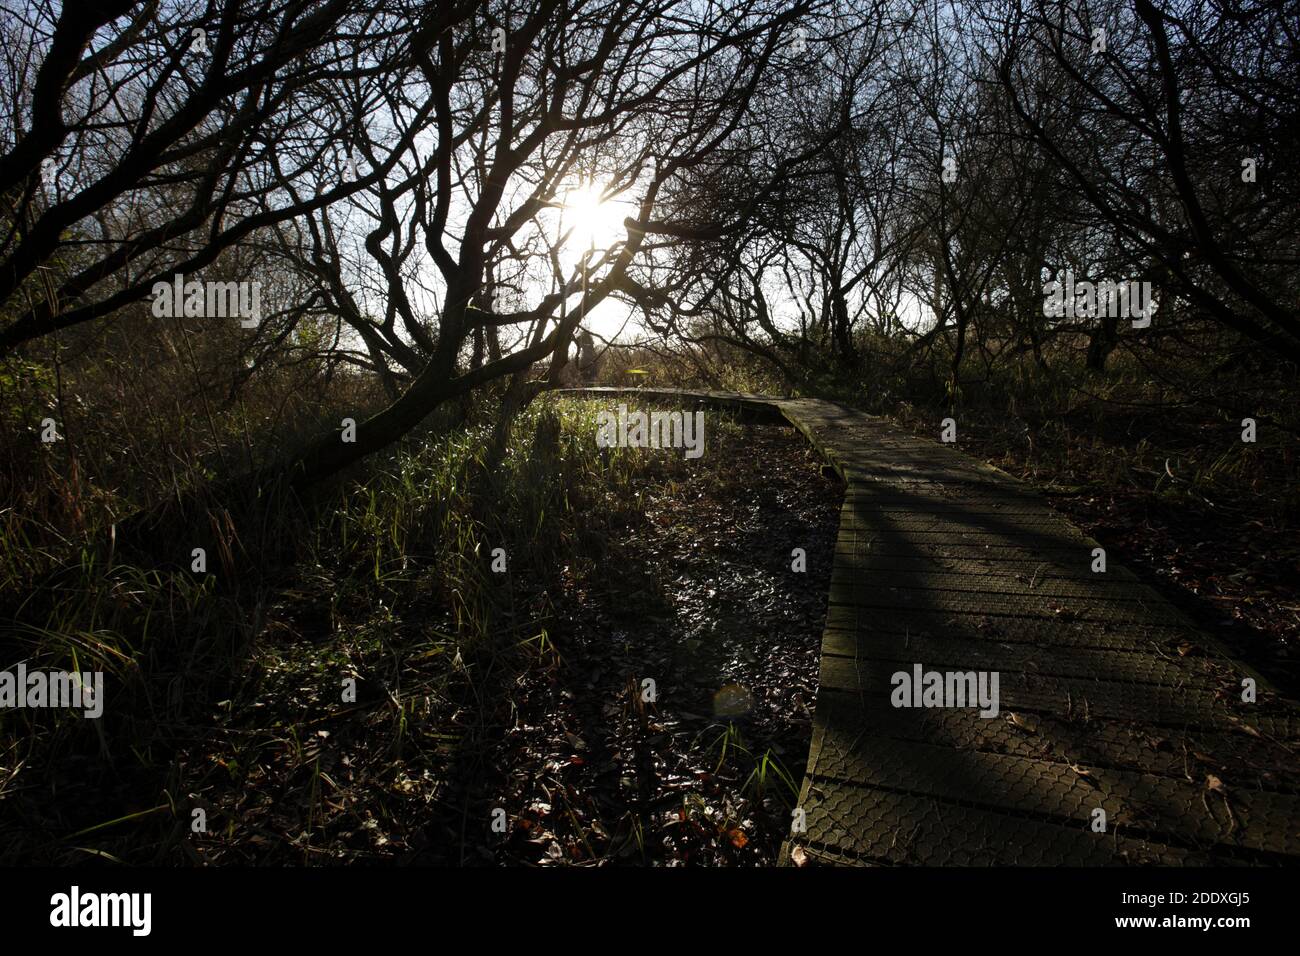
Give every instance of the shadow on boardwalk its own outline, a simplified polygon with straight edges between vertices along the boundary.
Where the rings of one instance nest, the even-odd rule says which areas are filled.
[[[829,402],[691,391],[586,389],[585,395],[636,395],[655,401],[697,402],[767,420],[786,419],[803,433],[848,483],[834,559],[813,738],[793,835],[782,857],[799,863],[965,865],[1278,864],[1300,858],[1296,708],[1111,558],[1103,574],[1092,571],[1095,543],[1044,504],[1030,488],[950,447],[908,435],[884,420]],[[927,671],[998,674],[999,714],[986,719],[973,707],[894,707],[894,674],[911,674],[917,664]],[[1257,699],[1243,701],[1243,681],[1254,682]]]

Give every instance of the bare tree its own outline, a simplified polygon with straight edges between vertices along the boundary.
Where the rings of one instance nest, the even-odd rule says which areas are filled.
[[[321,207],[285,240],[285,256],[314,283],[357,337],[396,398],[359,426],[355,443],[325,435],[292,462],[296,482],[311,482],[401,438],[440,404],[496,379],[511,380],[505,415],[558,376],[582,316],[610,296],[637,297],[633,266],[650,262],[665,244],[683,240],[688,174],[726,143],[749,118],[751,101],[778,68],[780,48],[812,3],[751,2],[736,9],[721,3],[532,0],[528,2],[451,7],[417,17],[409,55],[394,63],[369,101],[357,142],[363,164],[384,170],[345,210]],[[568,195],[586,182],[626,206],[619,237],[586,250],[564,218]],[[544,379],[532,380],[529,369],[543,359],[549,364]],[[371,308],[359,302],[359,288],[367,288]]]
[[[1033,0],[991,16],[1002,21],[999,73],[1006,95],[1027,133],[1065,174],[1091,213],[1111,230],[1115,258],[1135,263],[1191,308],[1278,356],[1300,361],[1300,320],[1295,316],[1298,198],[1294,172],[1300,59],[1295,42],[1300,25],[1284,5],[1195,2],[1162,11],[1145,0],[1137,0],[1132,11],[1117,3],[1059,4]],[[1069,99],[1086,104],[1076,123],[1054,123],[1054,116]]]
[[[0,40],[0,69],[4,70],[0,120],[9,130],[9,146],[0,156],[0,356],[42,335],[104,317],[147,296],[157,282],[208,267],[227,249],[266,227],[323,207],[365,187],[366,179],[291,199],[288,187],[331,158],[341,132],[331,86],[378,71],[406,34],[402,26],[351,0],[320,3],[274,0],[197,5],[116,1],[89,7],[44,2],[5,12]]]

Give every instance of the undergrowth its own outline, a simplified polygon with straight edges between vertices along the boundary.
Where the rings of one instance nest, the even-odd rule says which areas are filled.
[[[520,672],[561,663],[546,627],[551,596],[590,574],[606,555],[609,526],[644,510],[633,480],[651,468],[668,481],[685,467],[680,456],[651,457],[594,443],[596,403],[540,401],[519,416],[507,455],[493,474],[485,472],[491,408],[411,442],[314,501],[281,506],[273,522],[246,522],[236,529],[233,552],[198,574],[183,562],[144,563],[105,542],[102,529],[43,556],[56,569],[42,574],[17,563],[25,548],[21,522],[11,518],[0,541],[7,576],[0,594],[0,667],[105,672],[104,717],[94,720],[65,709],[21,709],[0,714],[0,862],[200,862],[190,835],[200,819],[223,860],[319,862],[332,856],[392,858],[392,849],[371,844],[378,834],[414,853],[422,846],[399,807],[422,793],[433,803],[450,801],[456,782],[475,776]],[[356,738],[355,760],[323,768],[320,743],[332,733]],[[375,791],[375,799],[342,812],[325,810],[347,778]],[[752,785],[761,787],[774,771],[759,753]],[[158,548],[190,554],[183,542],[167,541]]]

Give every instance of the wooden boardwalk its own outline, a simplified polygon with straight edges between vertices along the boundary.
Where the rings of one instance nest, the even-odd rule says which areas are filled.
[[[1262,677],[1231,659],[1216,641],[1108,555],[1104,574],[1092,571],[1096,544],[1046,505],[1028,486],[948,445],[915,437],[880,418],[824,401],[676,390],[583,389],[584,395],[633,395],[655,403],[700,403],[794,424],[845,479],[846,489],[833,565],[814,730],[792,835],[781,857],[795,863],[962,865],[1284,864],[1300,862],[1300,709],[1276,695]],[[977,706],[896,706],[895,674],[912,674],[919,664],[923,670],[998,677],[998,714],[982,717]],[[1257,701],[1242,701],[1246,679],[1256,682]]]

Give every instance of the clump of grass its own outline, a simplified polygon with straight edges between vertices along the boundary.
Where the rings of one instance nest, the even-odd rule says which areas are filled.
[[[620,493],[642,462],[625,449],[599,449],[594,439],[599,402],[538,402],[527,408],[514,428],[515,437],[496,475],[483,474],[491,427],[475,424],[430,442],[403,449],[364,483],[343,490],[314,532],[313,551],[321,561],[328,555],[339,568],[374,581],[378,594],[419,574],[441,582],[442,592],[465,622],[482,622],[484,609],[497,589],[491,578],[492,552],[500,547],[508,567],[549,568],[566,564],[576,542],[584,552],[601,543],[582,518],[596,496]]]

